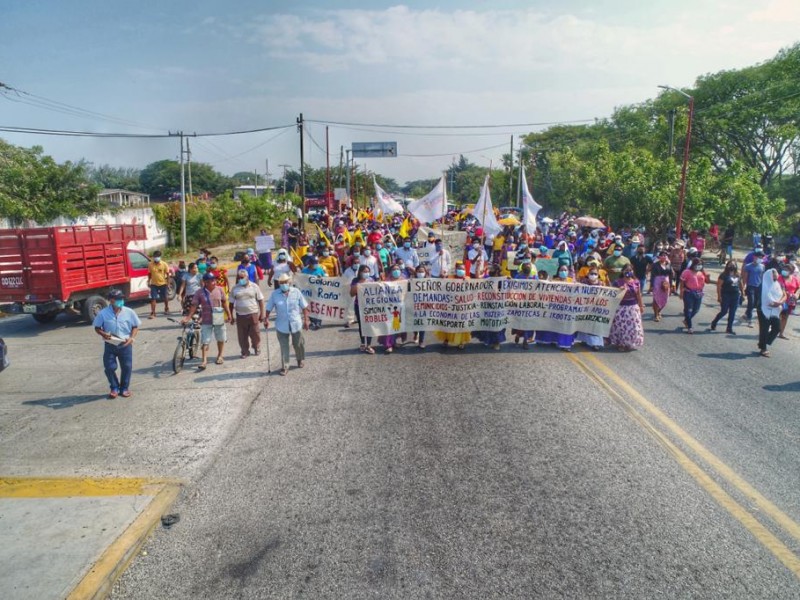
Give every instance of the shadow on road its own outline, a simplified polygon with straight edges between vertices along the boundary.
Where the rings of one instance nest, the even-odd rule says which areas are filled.
[[[92,396],[82,395],[67,396],[56,397],[25,401],[21,404],[35,406],[42,406],[53,409],[60,409],[69,408],[78,405],[92,402],[107,399],[106,395],[96,395]]]
[[[772,384],[763,386],[764,391],[777,392],[800,392],[800,381],[793,382],[779,385]]]
[[[248,379],[259,378],[268,376],[266,369],[266,362],[263,366],[265,367],[263,371],[251,372],[232,372],[222,373],[218,375],[209,375],[198,377],[192,379],[193,382],[215,382],[233,380]]]
[[[701,353],[696,356],[703,358],[707,358],[725,360],[741,360],[757,356],[758,352],[746,353],[724,352],[720,353]]]

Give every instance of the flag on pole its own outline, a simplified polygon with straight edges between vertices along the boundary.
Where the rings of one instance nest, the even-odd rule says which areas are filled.
[[[535,235],[537,224],[536,217],[542,206],[537,203],[530,192],[528,186],[523,165],[521,169],[522,195],[523,213],[523,224],[528,235]]]
[[[447,203],[445,177],[443,175],[440,180],[432,190],[425,196],[409,204],[408,209],[414,216],[422,222],[431,223],[444,217],[447,213]]]
[[[398,233],[399,237],[405,238],[409,237],[412,228],[410,220],[410,217],[406,217],[402,223]]]
[[[401,204],[393,198],[377,184],[375,176],[373,174],[373,180],[377,203],[376,208],[385,215],[389,215],[403,212],[404,210]]]
[[[331,246],[332,247],[333,245],[322,229],[319,225],[320,224],[315,223],[316,227],[319,231],[320,239],[324,241],[325,242],[327,246]]]
[[[491,240],[504,229],[497,220],[493,209],[489,187],[489,175],[487,174],[483,185],[481,189],[480,197],[473,210],[473,216],[478,219],[483,227],[484,232],[487,239]]]

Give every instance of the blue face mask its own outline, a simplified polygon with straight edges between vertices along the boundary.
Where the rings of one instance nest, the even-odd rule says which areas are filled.
[[[324,257],[326,257],[330,256],[330,252],[328,251],[323,251],[323,253],[322,253]]]
[[[622,252],[621,250],[614,250],[613,252],[614,256],[618,257],[621,256]]]
[[[400,270],[395,269],[391,271],[392,277],[396,279],[400,277],[401,273]]]
[[[122,308],[124,305],[124,300],[122,299],[116,299],[118,300],[114,300],[113,305],[117,308]]]
[[[466,273],[465,274],[465,270],[461,269],[457,269],[456,271],[456,275],[459,277],[464,277]]]
[[[563,279],[567,278],[568,274],[566,271],[559,271],[558,276]]]
[[[280,290],[284,292],[288,292],[290,287],[289,284],[285,283],[281,283],[280,285],[279,283]]]
[[[410,249],[411,247],[411,243],[409,242],[405,242],[404,244],[404,248],[406,249]]]
[[[382,248],[382,244],[376,244],[376,249],[380,250]]]
[[[246,285],[249,279],[247,278],[241,278],[237,281],[239,281],[239,284],[243,286]]]

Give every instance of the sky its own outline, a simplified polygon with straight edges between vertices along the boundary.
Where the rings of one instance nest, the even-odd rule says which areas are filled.
[[[0,81],[18,91],[114,118],[43,109],[36,97],[8,92],[0,96],[0,126],[147,134],[182,131],[197,134],[292,126],[250,134],[191,138],[192,158],[227,174],[256,170],[279,179],[284,166],[300,169],[300,140],[294,123],[301,112],[306,120],[305,161],[313,167],[325,167],[325,128],[327,122],[332,166],[339,163],[340,148],[355,142],[397,141],[397,158],[357,159],[358,165],[399,181],[435,178],[461,153],[475,164],[496,165],[512,139],[556,122],[578,122],[611,116],[615,107],[642,102],[659,94],[658,86],[691,87],[699,75],[761,63],[800,40],[800,3],[796,0],[653,0],[469,1],[271,1],[97,0],[0,0]],[[179,158],[178,139],[143,139],[71,138],[0,132],[0,138],[21,146],[39,145],[58,161],[85,159],[96,164],[140,168],[157,160]],[[421,129],[419,126],[493,125],[482,129]]]

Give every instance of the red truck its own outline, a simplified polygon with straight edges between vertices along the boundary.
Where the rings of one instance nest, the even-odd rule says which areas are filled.
[[[85,319],[90,320],[107,305],[107,294],[112,289],[121,289],[129,300],[146,299],[150,293],[147,283],[149,257],[136,249],[128,249],[130,241],[147,239],[145,225],[98,225],[94,226],[62,226],[25,229],[0,229],[0,308],[3,312],[31,314],[40,324],[53,321],[60,312],[66,309],[79,310]],[[169,283],[169,298],[175,297],[176,285],[171,271]]]

